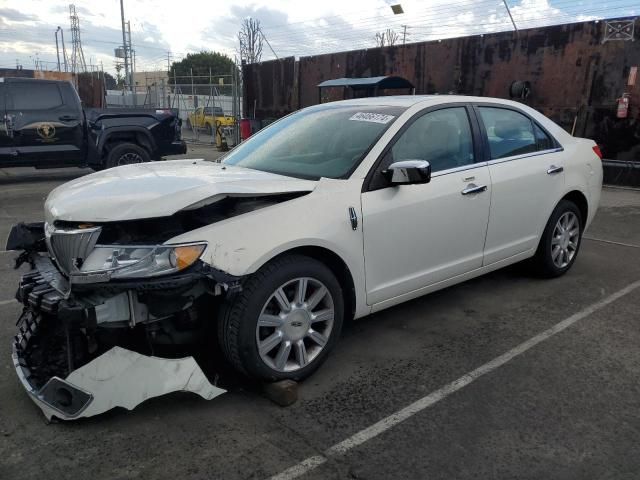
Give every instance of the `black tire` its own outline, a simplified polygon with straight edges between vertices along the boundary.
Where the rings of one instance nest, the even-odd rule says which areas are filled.
[[[577,205],[568,200],[561,200],[552,213],[546,225],[535,255],[531,260],[531,264],[535,273],[548,278],[558,277],[566,273],[571,267],[575,261],[578,255],[581,242],[584,225],[581,212]],[[574,254],[565,266],[559,266],[555,264],[553,259],[552,244],[554,231],[559,220],[567,213],[574,214],[578,222],[578,233],[577,244]]]
[[[237,371],[253,379],[272,381],[286,379],[301,380],[312,374],[325,360],[339,338],[344,316],[344,303],[341,286],[331,270],[323,264],[309,257],[297,254],[280,257],[268,263],[244,281],[241,292],[226,300],[221,307],[218,322],[218,337],[221,348],[226,358]],[[266,364],[259,354],[256,334],[258,318],[273,292],[289,281],[301,277],[308,277],[319,281],[326,286],[333,300],[334,313],[333,324],[326,344],[313,360],[304,367],[290,372],[279,371]]]
[[[188,129],[193,130],[194,130],[192,125],[190,119],[187,119],[186,121],[186,125]]]
[[[211,124],[207,123],[205,127],[207,135],[212,136],[213,134],[213,129]]]
[[[111,148],[107,156],[105,163],[105,168],[110,168],[122,165],[137,163],[149,162],[151,158],[148,152],[142,147],[136,144],[130,143],[119,143]]]

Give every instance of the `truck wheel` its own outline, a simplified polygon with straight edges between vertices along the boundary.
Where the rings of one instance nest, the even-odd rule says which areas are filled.
[[[300,380],[309,376],[321,365],[337,341],[342,327],[344,312],[342,290],[336,278],[328,267],[312,258],[300,255],[290,255],[273,260],[247,279],[241,291],[222,305],[218,322],[219,340],[226,358],[238,371],[252,378],[271,381],[286,379]]]
[[[187,128],[191,130],[193,130],[193,127],[191,122],[190,119],[187,119],[186,124]]]
[[[138,163],[149,162],[150,160],[150,155],[146,150],[138,145],[131,143],[120,143],[111,148],[106,158],[105,167],[110,168],[118,166]]]
[[[532,265],[535,272],[545,277],[551,278],[561,276],[571,268],[578,254],[583,230],[583,222],[579,208],[573,202],[566,200],[561,200],[552,213],[545,228],[536,253],[532,260]]]
[[[206,131],[207,135],[213,135],[213,129],[211,125],[212,124],[207,123],[206,126]]]

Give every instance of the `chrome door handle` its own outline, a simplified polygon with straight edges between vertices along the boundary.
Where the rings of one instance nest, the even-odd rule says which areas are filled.
[[[350,223],[351,223],[352,230],[357,230],[358,224],[358,218],[355,210],[353,207],[349,207],[348,210]]]
[[[486,185],[477,186],[474,184],[470,184],[468,187],[461,191],[461,195],[466,195],[484,192],[484,191],[488,190]]]
[[[547,174],[551,175],[562,172],[564,170],[562,166],[558,167],[554,165],[552,165],[548,168],[547,173]]]

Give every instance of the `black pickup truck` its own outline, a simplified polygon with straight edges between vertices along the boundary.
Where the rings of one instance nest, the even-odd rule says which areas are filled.
[[[50,168],[68,166],[86,166],[99,170],[125,164],[157,160],[166,155],[186,153],[186,145],[181,139],[181,121],[174,110],[136,109],[83,109],[78,94],[70,82],[16,78],[0,78],[0,167],[29,166],[39,168]]]

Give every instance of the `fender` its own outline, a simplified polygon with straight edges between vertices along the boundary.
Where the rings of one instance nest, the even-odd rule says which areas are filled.
[[[96,149],[100,158],[103,157],[102,153],[107,142],[113,135],[122,132],[129,134],[143,134],[148,143],[151,148],[150,154],[157,150],[157,145],[150,132],[149,129],[141,126],[123,125],[124,126],[105,127],[97,133]]]
[[[583,232],[587,228],[594,216],[595,211],[592,209],[589,196],[585,189],[575,184],[574,186],[565,188],[562,195],[553,205],[553,207],[547,212],[543,222],[538,229],[538,244],[540,241],[545,228],[553,212],[562,199],[563,199],[573,192],[578,192],[583,195],[587,203],[587,218],[584,219]]]

